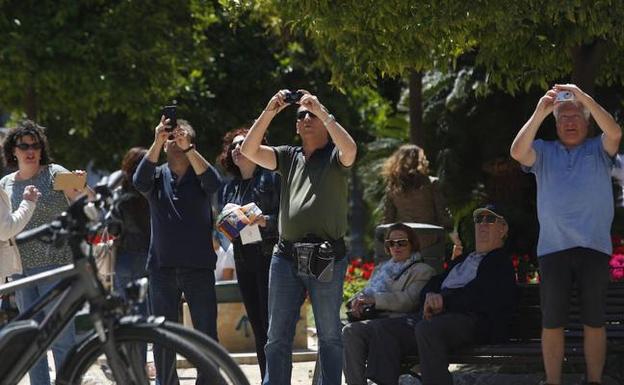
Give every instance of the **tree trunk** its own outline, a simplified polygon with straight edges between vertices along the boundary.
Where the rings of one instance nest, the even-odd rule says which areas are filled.
[[[366,227],[368,221],[363,194],[363,186],[357,170],[357,166],[352,167],[351,176],[351,187],[349,204],[350,220],[350,234],[349,238],[350,244],[349,252],[349,257],[361,257],[366,255],[365,241]]]
[[[412,70],[409,76],[409,110],[410,132],[410,142],[423,148],[424,139],[423,124],[422,113],[423,115],[422,98],[422,73]]]
[[[573,68],[572,73],[572,82],[589,95],[594,96],[595,88],[595,80],[599,69],[605,57],[606,49],[606,42],[603,40],[596,40],[590,43],[577,46],[572,49]]]
[[[37,115],[37,109],[36,92],[33,86],[31,85],[27,87],[24,99],[24,109],[28,119],[36,121]]]

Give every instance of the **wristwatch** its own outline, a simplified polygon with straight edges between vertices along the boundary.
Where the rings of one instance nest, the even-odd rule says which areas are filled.
[[[186,153],[194,149],[195,148],[194,144],[190,144],[189,147],[181,151],[184,153]]]
[[[324,121],[323,119],[323,123],[326,127],[332,120],[334,121],[336,120],[334,116],[335,115],[330,114],[329,113],[327,117]]]

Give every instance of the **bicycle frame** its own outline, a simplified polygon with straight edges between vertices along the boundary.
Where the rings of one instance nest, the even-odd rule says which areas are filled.
[[[7,369],[7,371],[0,373],[3,383],[17,383],[37,361],[40,357],[45,355],[56,338],[73,319],[76,313],[88,302],[92,308],[92,318],[97,330],[97,322],[102,326],[102,319],[98,308],[105,300],[104,290],[95,275],[95,267],[89,259],[83,258],[77,260],[72,264],[41,273],[0,286],[0,294],[4,294],[45,282],[61,279],[52,289],[41,297],[27,310],[18,315],[10,324],[21,321],[34,319],[36,315],[52,302],[56,301],[51,308],[47,311],[43,320],[38,323],[35,337]],[[19,333],[19,327],[11,329],[13,333]],[[5,335],[0,328],[0,339]]]

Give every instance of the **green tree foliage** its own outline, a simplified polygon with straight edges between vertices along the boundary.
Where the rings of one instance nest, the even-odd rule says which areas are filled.
[[[7,36],[7,43],[0,48],[0,87],[7,92],[0,94],[0,109],[12,112],[15,120],[35,106],[30,115],[47,127],[55,160],[71,168],[84,168],[88,160],[94,160],[97,167],[112,169],[118,166],[121,156],[129,147],[151,143],[153,129],[160,115],[160,107],[174,100],[178,101],[178,116],[190,120],[198,134],[198,147],[212,161],[220,149],[223,133],[232,128],[249,125],[277,90],[305,88],[317,94],[325,105],[361,139],[366,137],[367,125],[360,122],[377,117],[365,115],[375,110],[374,92],[361,90],[350,96],[338,94],[328,85],[330,73],[316,64],[317,50],[302,36],[282,37],[269,19],[255,17],[251,12],[240,12],[234,17],[216,2],[182,0],[165,3],[71,1],[51,2],[14,2],[0,0],[0,36]],[[271,144],[291,143],[295,137],[294,112],[286,110],[277,117],[268,134]]]
[[[71,119],[72,127],[87,133],[99,113],[106,112],[126,115],[129,120],[141,119],[157,105],[175,96],[193,76],[194,61],[204,56],[202,41],[207,38],[200,32],[215,21],[214,10],[207,2],[198,0],[180,1],[104,1],[100,0],[24,1],[0,0],[0,34],[3,38],[0,48],[0,103],[8,111],[21,111],[41,121],[49,121],[58,117]]]
[[[347,0],[338,2],[326,1],[306,1],[266,0],[254,2],[276,13],[293,29],[303,29],[318,48],[323,59],[332,71],[333,82],[341,86],[361,81],[373,81],[379,76],[407,76],[411,70],[421,71],[431,69],[445,71],[453,67],[458,57],[469,52],[476,53],[476,64],[487,72],[484,84],[497,86],[511,93],[529,89],[533,86],[548,88],[554,80],[572,78],[592,89],[595,79],[598,84],[607,85],[622,82],[624,73],[620,62],[624,52],[624,29],[621,24],[624,14],[624,3],[616,0],[597,1],[581,0],[562,2],[545,2],[537,0],[506,2],[490,0],[474,2],[454,1],[417,1],[405,0],[367,1]]]

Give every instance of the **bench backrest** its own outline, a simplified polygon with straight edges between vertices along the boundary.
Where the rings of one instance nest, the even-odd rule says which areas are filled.
[[[541,335],[541,314],[539,290],[539,284],[521,284],[520,289],[520,299],[518,307],[512,321],[510,337],[512,341],[519,341],[526,342],[539,340]],[[608,287],[607,293],[606,322],[607,334],[610,341],[615,339],[624,340],[624,282],[611,282]],[[565,330],[566,336],[566,342],[580,342],[582,338],[583,326],[580,320],[580,303],[577,290],[574,289],[571,300],[568,324]]]

